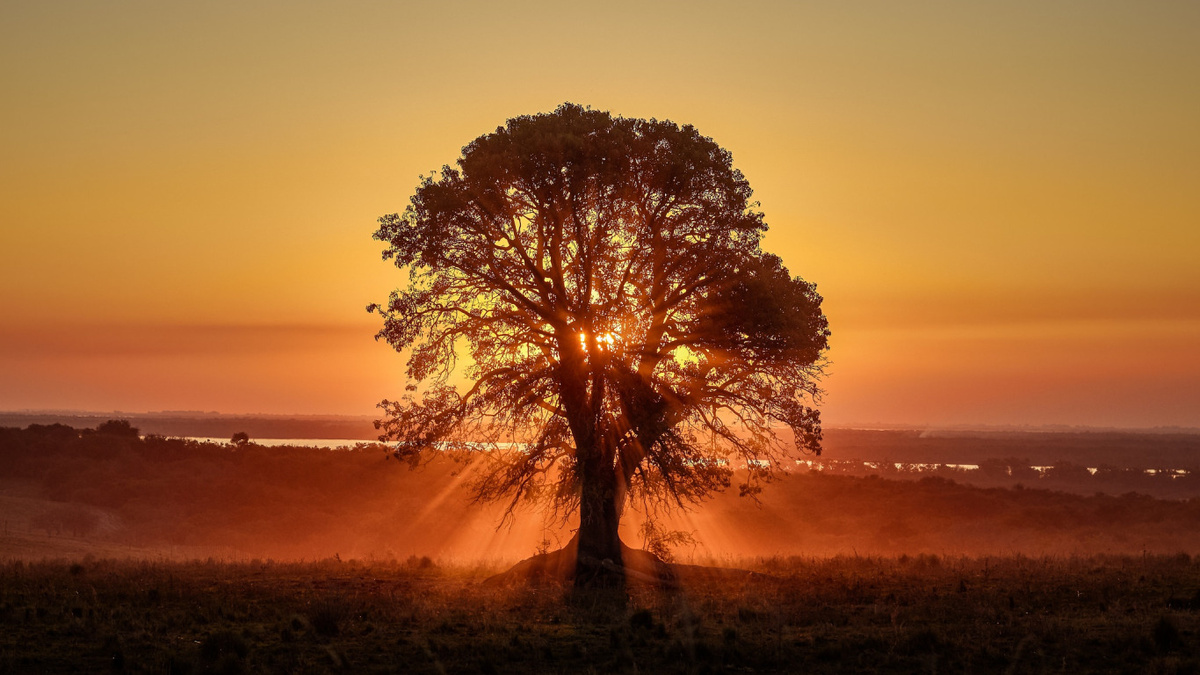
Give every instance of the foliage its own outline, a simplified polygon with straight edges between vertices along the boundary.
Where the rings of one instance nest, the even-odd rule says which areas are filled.
[[[382,216],[376,238],[387,243],[384,256],[409,273],[408,287],[368,310],[382,313],[385,325],[378,335],[398,350],[408,350],[408,392],[400,401],[383,401],[382,439],[398,440],[396,455],[415,465],[443,451],[486,464],[474,492],[481,499],[547,499],[564,514],[580,507],[593,485],[620,508],[630,496],[651,509],[691,503],[730,485],[736,463],[750,466],[740,491],[752,495],[793,452],[820,452],[820,415],[811,405],[820,393],[817,385],[829,333],[815,286],[791,275],[778,258],[759,249],[766,225],[729,153],[691,127],[664,121],[623,118],[566,103],[552,113],[520,117],[469,144],[455,166],[423,179],[405,213]],[[455,373],[469,381],[465,392],[454,386]]]
[[[96,426],[95,432],[99,434],[135,438],[139,436],[139,429],[133,427],[131,423],[127,420],[109,420]]]
[[[675,560],[674,549],[685,546],[694,551],[699,544],[693,532],[688,532],[677,530],[666,530],[653,519],[646,519],[638,530],[643,542],[642,548],[661,560],[669,563]]]

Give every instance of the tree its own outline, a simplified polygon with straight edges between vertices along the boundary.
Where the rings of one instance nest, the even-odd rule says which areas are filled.
[[[230,444],[235,446],[242,447],[248,445],[250,441],[250,437],[248,433],[243,431],[240,431],[233,434],[230,441]]]
[[[375,238],[387,244],[382,256],[408,272],[408,288],[393,292],[386,304],[367,307],[385,322],[378,335],[399,351],[409,350],[406,393],[400,401],[383,401],[382,440],[397,441],[393,454],[415,466],[445,452],[481,465],[474,493],[481,500],[508,499],[508,514],[523,500],[545,500],[563,517],[578,513],[576,584],[587,584],[622,565],[618,525],[625,505],[634,499],[649,512],[696,503],[712,491],[729,487],[736,467],[747,466],[741,494],[754,494],[797,452],[820,452],[819,381],[829,333],[815,286],[789,273],[779,258],[760,250],[766,223],[728,152],[693,128],[665,121],[624,118],[566,103],[550,113],[518,117],[466,146],[456,166],[423,178],[405,213],[381,216]]]
[[[127,420],[109,420],[100,424],[96,427],[95,432],[98,434],[131,438],[138,438],[140,433],[139,429],[135,427]]]

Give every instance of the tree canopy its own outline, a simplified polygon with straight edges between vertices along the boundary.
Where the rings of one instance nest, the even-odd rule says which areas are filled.
[[[790,274],[779,258],[760,249],[766,226],[745,176],[732,166],[731,154],[692,127],[665,121],[624,118],[566,103],[551,113],[517,117],[466,146],[457,164],[423,178],[405,212],[381,216],[375,237],[387,244],[383,255],[408,273],[408,287],[393,292],[387,303],[367,308],[384,316],[379,338],[409,354],[405,397],[383,402],[382,439],[396,441],[395,455],[416,464],[440,452],[483,464],[474,488],[480,499],[547,500],[562,514],[579,512],[581,538],[595,521],[607,535],[597,554],[609,554],[622,508],[631,498],[652,509],[696,502],[710,492],[730,486],[736,469],[747,468],[742,493],[754,493],[790,456],[820,450],[819,384],[829,331],[814,285]]]

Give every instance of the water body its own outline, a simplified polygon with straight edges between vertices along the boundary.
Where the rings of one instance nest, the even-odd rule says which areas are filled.
[[[297,438],[251,438],[250,442],[257,445],[268,447],[288,446],[335,449],[340,448],[353,448],[360,444],[378,444],[378,442],[359,439]],[[230,444],[230,438],[200,437],[179,437],[188,440],[207,443]]]
[[[948,469],[957,471],[970,472],[978,471],[981,467],[976,464],[930,463],[895,463],[891,466],[898,471],[922,473]],[[847,461],[828,464],[813,460],[796,460],[797,465],[806,467],[810,470],[817,471],[826,470],[845,465]],[[1189,475],[1190,471],[1186,469],[1155,469],[1151,468],[1141,470],[1147,475],[1168,475],[1173,478],[1178,478]],[[1043,476],[1054,467],[1050,465],[1033,465],[1028,467]],[[880,462],[862,461],[862,466],[869,469],[883,469],[888,465]],[[1085,467],[1089,474],[1094,475],[1098,473],[1100,467]]]
[[[260,446],[273,447],[289,446],[338,449],[342,448],[351,449],[363,444],[370,445],[378,445],[378,441],[369,441],[357,439],[303,438],[298,439],[262,438],[252,438],[251,442]],[[894,463],[894,468],[898,471],[922,473],[948,469],[966,472],[975,472],[981,468],[976,464],[932,463]],[[813,471],[832,470],[836,465],[845,466],[846,460],[828,464],[815,460],[796,460],[797,465]],[[1144,469],[1143,472],[1148,475],[1168,474],[1174,479],[1189,475],[1187,469]],[[188,440],[220,444],[229,444],[229,438],[201,437],[182,437]],[[883,469],[885,464],[881,462],[863,461],[862,466],[868,469]],[[766,468],[770,464],[765,460],[750,460],[749,467]],[[1054,467],[1047,465],[1036,465],[1029,467],[1042,475]],[[1099,471],[1099,467],[1085,467],[1093,476]],[[501,443],[497,445],[508,448],[517,444]],[[747,468],[747,464],[743,463],[740,468]]]

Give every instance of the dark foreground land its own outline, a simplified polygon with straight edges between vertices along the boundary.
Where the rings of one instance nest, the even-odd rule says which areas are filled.
[[[560,534],[526,511],[514,527],[497,530],[501,509],[470,503],[467,473],[446,459],[411,472],[374,445],[342,450],[207,443],[139,434],[127,424],[84,430],[58,425],[0,429],[0,673],[147,672],[159,673],[322,672],[510,673],[893,672],[1200,672],[1200,556],[1200,468],[1193,466],[1199,437],[1103,436],[935,437],[887,432],[846,432],[843,439],[844,459],[821,470],[800,470],[770,486],[759,503],[727,493],[664,522],[666,528],[694,535],[697,544],[676,546],[675,559],[700,563],[710,558],[757,573],[684,569],[678,590],[632,587],[628,595],[573,595],[553,585],[501,587],[483,582],[505,566],[472,568],[463,562],[489,557],[512,561],[553,545]],[[903,468],[914,462],[978,462],[974,474],[944,466],[933,476]],[[644,544],[632,523],[623,533],[627,544]],[[1061,458],[1040,475],[1028,469]],[[185,562],[210,557],[244,562]]]
[[[497,587],[483,582],[492,570],[437,567],[427,559],[383,564],[330,560],[316,563],[110,562],[6,563],[0,567],[0,672],[311,673],[340,672],[491,673],[620,672],[967,672],[1200,672],[1200,562],[1182,554],[1173,556],[1065,558],[957,558],[940,556],[758,560],[755,575],[691,571],[678,591],[633,587],[624,606],[603,594],[572,597],[556,586]]]

